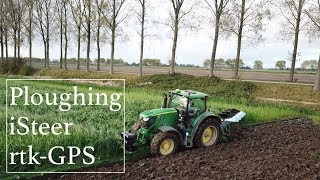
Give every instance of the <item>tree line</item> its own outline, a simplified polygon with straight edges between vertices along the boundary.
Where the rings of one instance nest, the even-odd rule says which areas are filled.
[[[234,63],[234,77],[238,77],[238,71],[241,66],[241,49],[244,42],[256,45],[264,41],[263,34],[270,20],[274,17],[281,19],[281,29],[280,33],[282,40],[292,40],[293,44],[291,56],[291,65],[289,79],[292,83],[298,52],[299,36],[303,33],[314,40],[320,37],[320,0],[282,0],[278,1],[264,0],[161,0],[171,6],[166,11],[167,19],[152,19],[152,1],[148,0],[24,0],[3,0],[0,4],[0,33],[1,61],[8,60],[8,52],[9,46],[13,46],[14,52],[14,60],[21,58],[21,46],[29,47],[29,65],[32,65],[32,51],[33,43],[36,38],[41,39],[44,49],[44,68],[50,68],[50,48],[58,39],[60,50],[60,67],[68,71],[68,47],[75,44],[77,48],[77,69],[80,69],[80,55],[82,43],[86,45],[86,71],[89,71],[91,50],[94,42],[97,49],[97,56],[96,69],[100,71],[102,45],[109,44],[111,49],[110,54],[109,73],[112,74],[117,41],[126,38],[126,23],[133,18],[137,20],[139,29],[140,43],[139,74],[143,75],[144,43],[146,37],[150,36],[150,29],[155,23],[168,28],[171,33],[172,41],[170,73],[175,74],[176,58],[176,52],[183,29],[196,30],[205,24],[211,26],[213,31],[212,51],[209,66],[209,76],[213,76],[216,62],[216,56],[220,38],[236,37],[237,47]],[[315,89],[320,89],[319,77],[320,73],[319,67]],[[318,63],[320,65],[320,54]]]

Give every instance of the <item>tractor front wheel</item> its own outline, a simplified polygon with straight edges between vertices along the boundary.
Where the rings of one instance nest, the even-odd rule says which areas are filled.
[[[202,122],[198,128],[198,129],[195,135],[194,143],[196,147],[207,147],[217,143],[218,139],[219,139],[221,134],[220,125],[214,121],[210,120],[208,120],[203,122]]]
[[[176,134],[172,132],[158,132],[153,138],[151,142],[150,148],[151,150],[151,154],[155,156],[162,156],[169,155],[174,153],[178,150],[179,140]]]

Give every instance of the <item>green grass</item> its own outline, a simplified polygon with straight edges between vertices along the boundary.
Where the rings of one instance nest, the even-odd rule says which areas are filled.
[[[250,83],[231,82],[227,84],[223,81],[214,78],[207,80],[200,78],[193,78],[191,82],[198,82],[194,84],[182,83],[193,77],[187,76],[164,76],[162,79],[158,76],[140,78],[137,82],[129,79],[129,86],[126,90],[126,127],[130,128],[137,119],[140,112],[151,109],[160,107],[162,103],[162,90],[179,88],[183,89],[189,86],[193,89],[206,92],[212,95],[208,101],[208,109],[218,112],[230,108],[235,108],[243,111],[248,114],[242,124],[247,125],[261,123],[302,116],[312,117],[315,121],[320,122],[320,112],[306,108],[273,103],[255,102],[251,97],[254,86]],[[101,163],[105,164],[116,161],[122,161],[122,149],[119,140],[119,134],[122,130],[121,113],[111,113],[100,107],[93,109],[89,107],[72,107],[73,109],[66,113],[62,113],[55,107],[44,107],[18,106],[13,109],[9,109],[9,113],[19,115],[23,114],[33,120],[51,123],[58,122],[73,122],[75,125],[70,136],[47,136],[39,138],[35,138],[31,136],[18,137],[14,139],[9,138],[10,150],[15,149],[21,149],[31,144],[45,154],[52,146],[57,145],[66,146],[71,145],[83,147],[85,145],[91,145],[95,147],[96,154],[95,155],[97,164]],[[65,82],[35,81],[28,81],[27,84],[33,89],[30,94],[35,91],[40,92],[50,91],[51,92],[65,92],[67,88],[70,92],[70,84]],[[79,166],[70,166],[66,165],[58,167],[49,164],[45,164],[41,168],[33,167],[22,167],[20,166],[12,167],[17,171],[25,170],[30,171],[63,171],[69,169],[79,168]],[[4,174],[5,170],[5,121],[1,121],[1,125],[0,150],[1,172],[0,179],[8,176]],[[0,118],[5,120],[5,78],[0,78],[0,111]],[[121,90],[116,87],[105,87],[90,84],[95,89],[108,93]],[[85,84],[78,84],[79,91],[86,92],[89,86]],[[144,86],[137,85],[142,82],[153,82],[150,86],[142,85]],[[127,157],[132,158],[138,156],[134,154]],[[90,125],[91,129],[87,129],[88,125]],[[234,98],[239,95],[241,98]],[[216,90],[219,86],[220,90]]]

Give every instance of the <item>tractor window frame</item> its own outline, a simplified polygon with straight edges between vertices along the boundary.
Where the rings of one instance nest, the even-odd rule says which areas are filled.
[[[193,98],[188,98],[187,108],[187,112],[189,111],[189,108],[190,100],[194,101],[195,100],[199,100],[203,101],[204,105],[204,108],[200,111],[195,114],[195,116],[196,116],[206,111],[207,110],[207,106],[206,101],[207,101],[207,97],[203,97],[205,98],[197,98],[191,99]],[[189,116],[189,113],[186,114],[188,115],[186,116]]]

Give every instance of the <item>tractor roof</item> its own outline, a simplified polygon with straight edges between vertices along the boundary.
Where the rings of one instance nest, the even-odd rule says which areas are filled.
[[[179,95],[192,99],[198,99],[208,97],[208,95],[204,93],[196,91],[190,90],[178,90],[178,89],[174,91],[171,91],[171,93]]]

